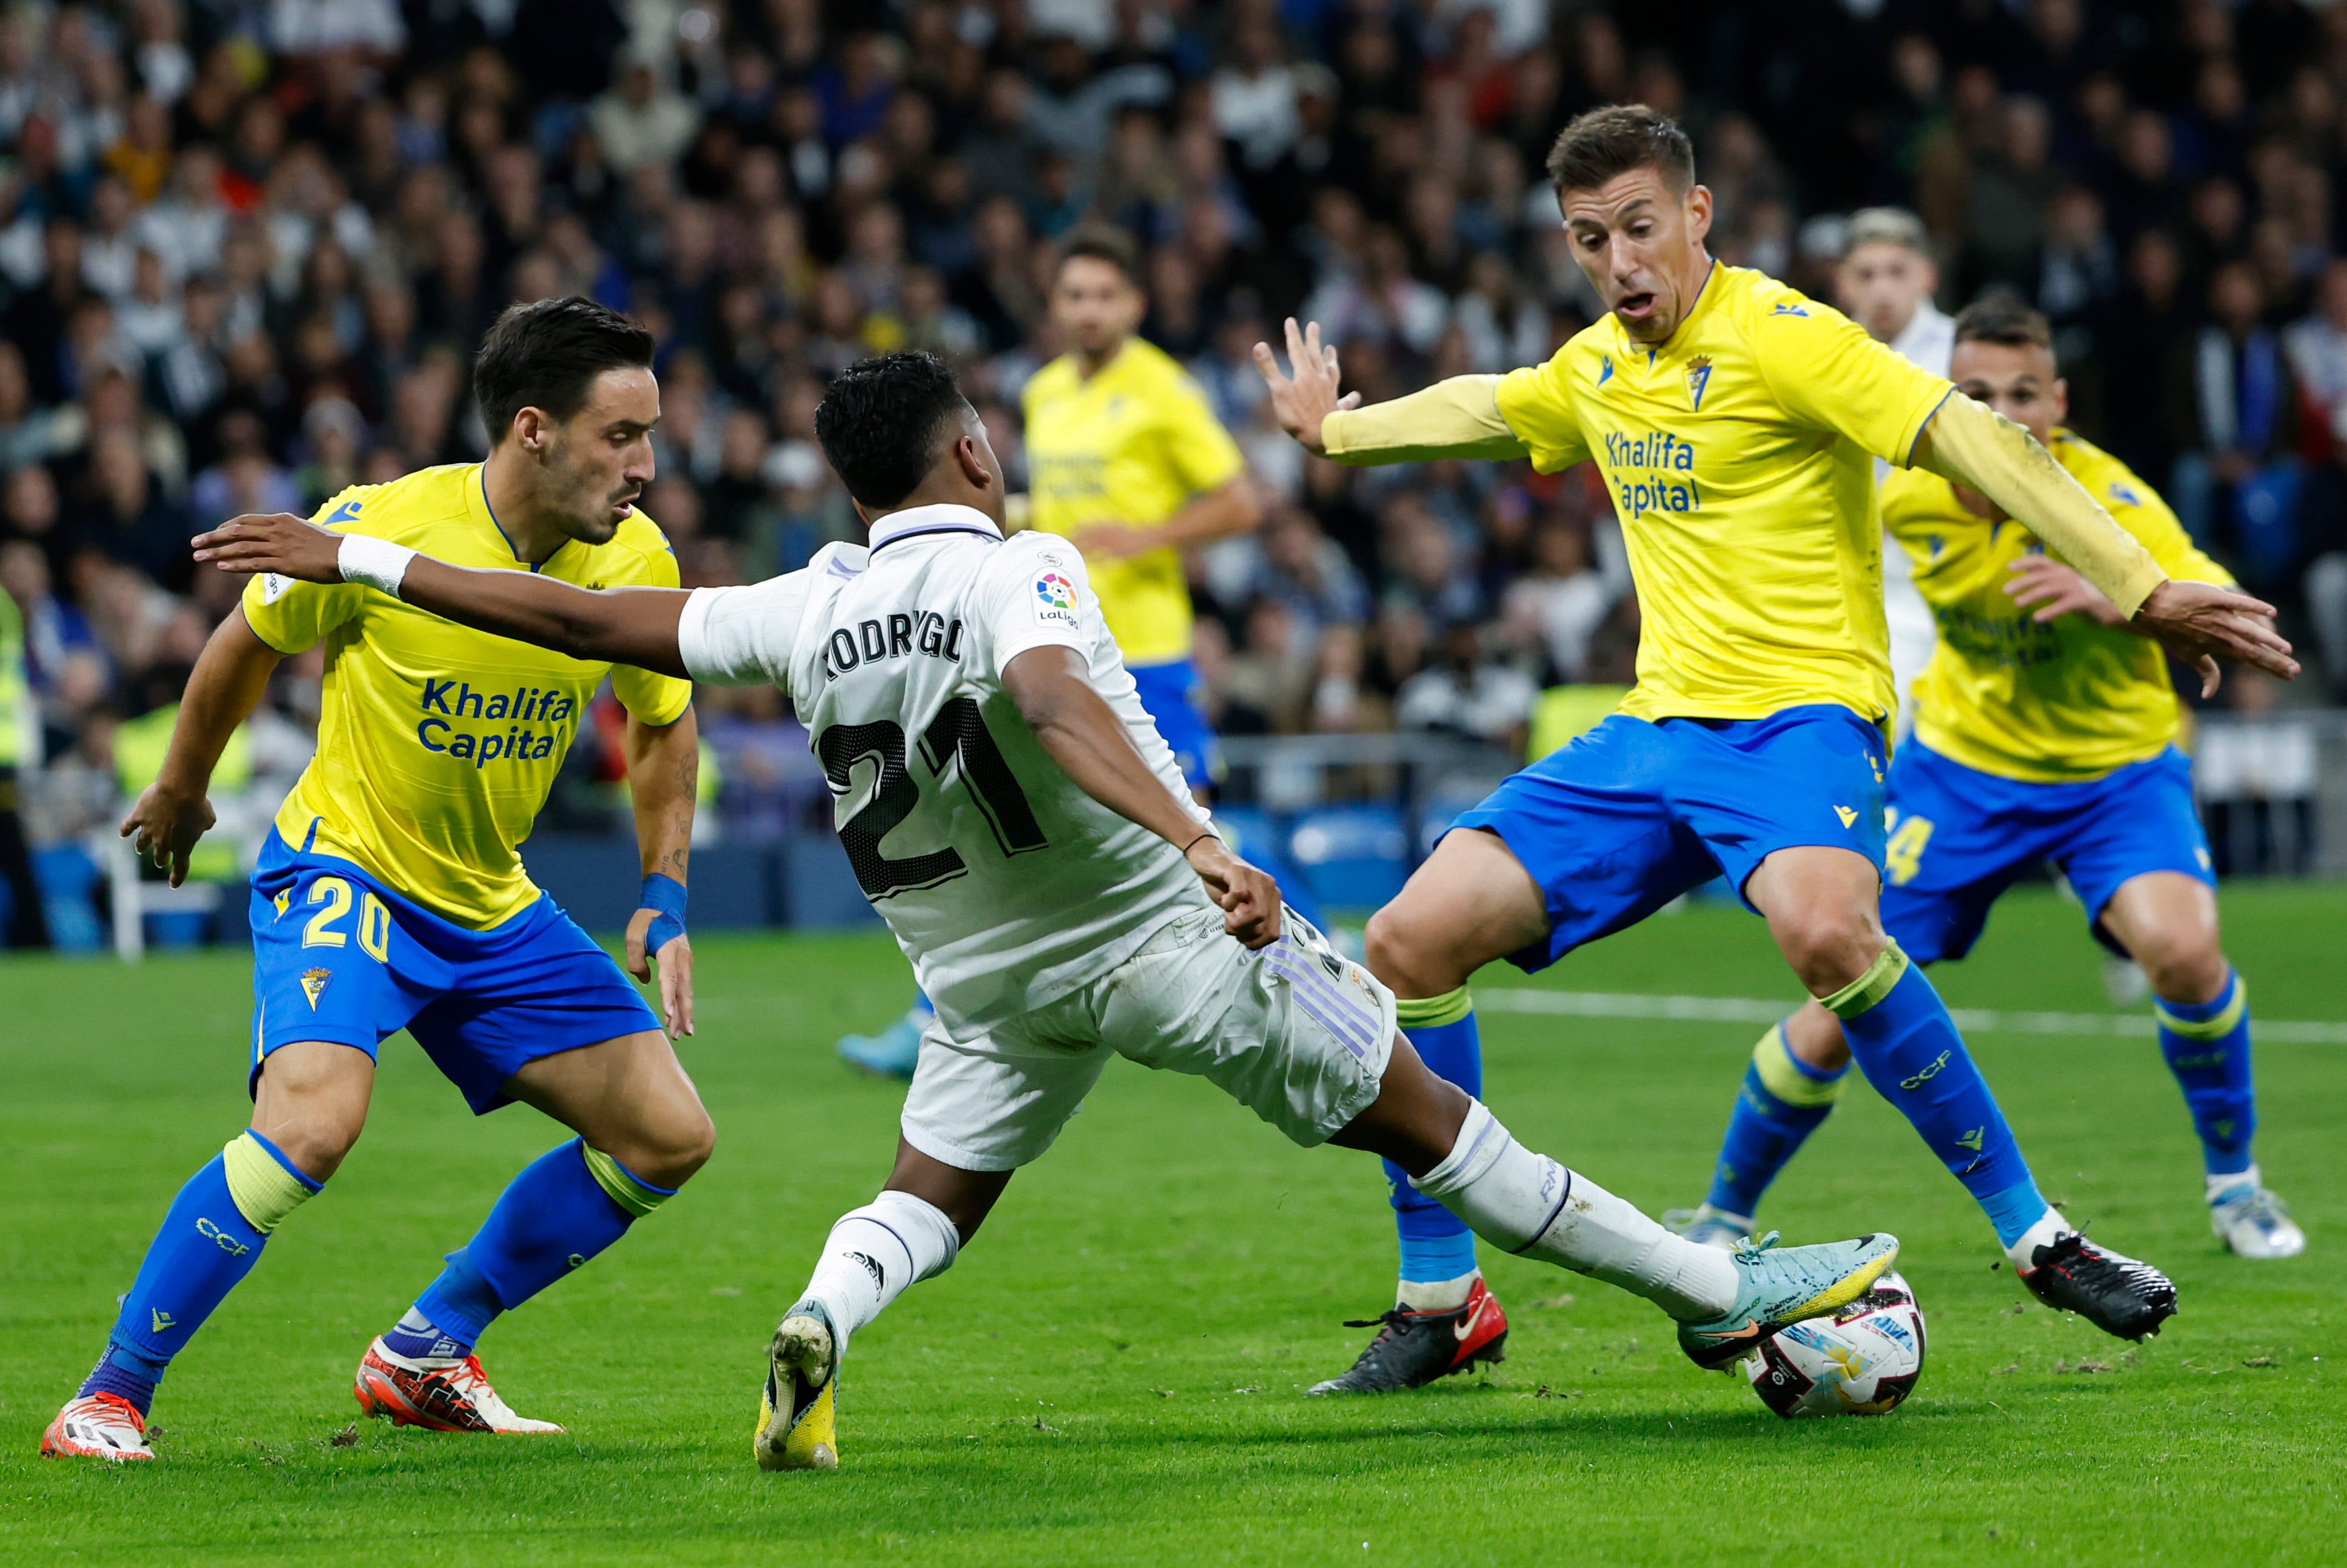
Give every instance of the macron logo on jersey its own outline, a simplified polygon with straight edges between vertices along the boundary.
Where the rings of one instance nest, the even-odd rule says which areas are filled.
[[[1058,625],[1073,630],[1079,624],[1075,587],[1070,579],[1057,571],[1046,570],[1035,582],[1034,615],[1038,625]]]

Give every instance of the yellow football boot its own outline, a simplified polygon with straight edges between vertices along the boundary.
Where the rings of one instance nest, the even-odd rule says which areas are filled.
[[[753,1438],[753,1452],[760,1467],[767,1471],[834,1469],[837,1466],[836,1394],[838,1366],[837,1340],[825,1308],[812,1301],[793,1308],[779,1326],[770,1349],[770,1365]]]

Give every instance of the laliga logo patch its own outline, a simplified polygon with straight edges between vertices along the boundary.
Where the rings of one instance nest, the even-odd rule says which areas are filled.
[[[332,979],[331,970],[322,968],[314,968],[304,972],[300,979],[300,983],[313,1011],[317,1006],[319,998]]]
[[[1046,571],[1035,582],[1036,599],[1034,608],[1037,623],[1043,625],[1060,625],[1073,629],[1078,625],[1075,588],[1071,579],[1056,571]]]

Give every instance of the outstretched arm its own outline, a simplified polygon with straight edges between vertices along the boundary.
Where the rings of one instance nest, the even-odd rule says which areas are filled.
[[[1092,798],[1177,846],[1225,916],[1225,930],[1252,949],[1267,946],[1280,935],[1280,897],[1273,878],[1233,855],[1211,828],[1201,825],[1186,802],[1177,798],[1135,747],[1122,722],[1091,683],[1082,655],[1065,644],[1051,643],[1028,649],[1010,659],[1002,671],[1002,683],[1045,751]]]
[[[2300,671],[2288,642],[2272,630],[2273,607],[2229,588],[2171,579],[2140,542],[2120,527],[2027,432],[1959,392],[1949,394],[1915,442],[1911,464],[1978,490],[2029,528],[2147,633],[2196,665],[2209,693],[2218,681],[2215,655],[2235,658],[2289,680]]]
[[[194,540],[196,559],[234,572],[269,572],[316,583],[360,582],[452,621],[583,659],[634,665],[672,676],[690,678],[678,648],[677,629],[688,591],[639,587],[593,591],[527,572],[457,568],[384,540],[317,528],[289,513],[239,517]]]
[[[1530,449],[1502,418],[1496,397],[1501,377],[1488,374],[1454,377],[1403,397],[1362,408],[1358,392],[1338,396],[1339,373],[1336,348],[1322,344],[1317,322],[1301,330],[1291,317],[1285,325],[1291,375],[1282,375],[1270,346],[1258,343],[1253,353],[1283,428],[1308,450],[1348,465],[1362,466],[1453,458],[1514,459],[1527,456]]]

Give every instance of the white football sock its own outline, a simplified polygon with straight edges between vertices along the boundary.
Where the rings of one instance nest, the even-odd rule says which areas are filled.
[[[1412,1184],[1452,1211],[1481,1236],[1517,1255],[1536,1257],[1624,1288],[1654,1302],[1679,1321],[1703,1322],[1728,1312],[1738,1294],[1738,1275],[1728,1255],[1684,1239],[1583,1176],[1522,1146],[1479,1101],[1471,1109],[1450,1156]]]
[[[842,1356],[853,1333],[872,1320],[911,1284],[941,1274],[954,1263],[960,1241],[957,1228],[943,1212],[917,1196],[897,1191],[883,1191],[871,1204],[842,1216],[832,1227],[822,1256],[801,1298],[819,1301],[829,1310]]]
[[[2038,1247],[2051,1245],[2061,1235],[2072,1229],[2062,1218],[2060,1213],[2049,1205],[2043,1215],[2005,1250],[2008,1258],[2018,1271],[2027,1272],[2033,1268],[2035,1251]]]
[[[1467,1302],[1475,1281],[1481,1277],[1480,1268],[1452,1279],[1438,1281],[1399,1281],[1397,1291],[1397,1307],[1406,1310],[1423,1312],[1447,1311],[1460,1307]]]

